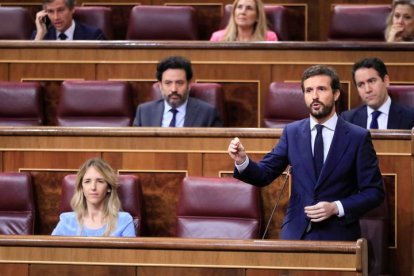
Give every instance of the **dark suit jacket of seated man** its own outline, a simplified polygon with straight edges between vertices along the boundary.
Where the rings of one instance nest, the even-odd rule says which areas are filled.
[[[387,129],[412,129],[414,126],[414,108],[407,107],[399,104],[393,101],[391,101],[388,117]],[[343,118],[347,121],[364,128],[367,128],[367,122],[368,116],[367,109],[367,105],[363,105],[354,109],[341,113],[342,118]]]
[[[43,9],[37,12],[35,20],[36,28],[32,35],[32,39],[37,40],[104,40],[105,36],[101,30],[97,28],[89,26],[73,19],[75,4],[75,0],[43,0]]]
[[[390,79],[387,68],[382,59],[375,58],[365,58],[355,63],[352,68],[353,81],[358,91],[360,97],[364,105],[342,113],[341,116],[347,121],[364,128],[385,129],[412,129],[414,126],[414,108],[402,105],[397,103],[390,98],[388,91],[388,87],[390,84]],[[377,112],[378,116],[373,115]]]
[[[90,26],[74,20],[75,24],[75,29],[73,35],[73,40],[106,40],[106,38],[104,34],[100,29],[93,27]],[[44,40],[56,40],[57,38],[57,32],[55,28],[51,25],[43,39]],[[31,39],[34,39],[36,35],[36,31],[34,31],[32,35]]]
[[[184,122],[184,127],[221,127],[222,123],[220,119],[217,111],[215,107],[205,102],[195,98],[189,97],[187,102],[187,106],[186,111]],[[161,99],[141,104],[137,107],[136,114],[133,125],[136,126],[160,127],[163,118],[164,108],[164,101],[165,100]]]

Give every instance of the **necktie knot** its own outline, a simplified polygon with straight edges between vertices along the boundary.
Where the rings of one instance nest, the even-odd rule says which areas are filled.
[[[381,112],[382,111],[376,110],[372,112],[372,118],[370,126],[370,129],[378,129],[378,117],[380,116]]]
[[[66,40],[68,38],[66,34],[64,33],[60,33],[58,37],[59,37],[60,40]]]
[[[320,134],[322,134],[323,125],[319,124],[316,124],[315,126],[317,131],[317,135]]]
[[[171,121],[169,125],[169,127],[176,127],[176,115],[178,112],[179,111],[175,108],[171,108],[170,111],[170,113],[171,111],[173,115]]]

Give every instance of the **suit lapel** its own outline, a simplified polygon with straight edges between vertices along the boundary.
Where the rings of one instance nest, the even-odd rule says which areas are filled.
[[[308,173],[308,177],[312,180],[313,185],[309,187],[308,186],[310,194],[313,194],[313,189],[316,182],[316,175],[314,166],[312,150],[311,146],[311,142],[310,119],[305,119],[302,124],[295,140],[298,142],[300,152],[302,153],[303,161],[301,163],[304,168],[304,171]]]
[[[162,125],[162,121],[164,110],[164,100],[158,100],[152,110],[151,123],[150,121],[151,126],[160,126]]]
[[[320,185],[320,184],[324,182],[335,169],[338,166],[339,162],[345,153],[351,140],[349,136],[349,129],[345,122],[342,118],[338,117],[338,120],[333,138],[330,148],[319,178],[315,187],[316,190]]]
[[[400,108],[391,101],[391,102],[388,119],[387,128],[388,129],[399,129],[401,120],[399,118],[403,118],[403,114],[399,114],[403,111]]]
[[[367,109],[366,104],[358,109],[353,123],[361,127],[366,128],[367,128]]]
[[[188,99],[185,117],[184,122],[184,127],[192,127],[196,118],[197,114],[197,103],[192,99],[189,97]]]

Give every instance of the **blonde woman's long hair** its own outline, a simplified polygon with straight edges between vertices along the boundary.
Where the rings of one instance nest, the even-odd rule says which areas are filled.
[[[266,34],[268,29],[267,26],[267,21],[264,8],[264,3],[260,0],[255,0],[256,6],[257,21],[254,25],[253,30],[252,41],[262,41],[266,40]],[[236,41],[238,37],[238,29],[235,20],[235,11],[240,0],[235,0],[233,3],[231,15],[228,23],[225,29],[225,33],[222,41]]]
[[[87,213],[88,211],[86,199],[83,192],[82,186],[83,178],[86,172],[90,167],[94,167],[102,176],[108,185],[109,193],[108,191],[104,201],[103,217],[107,224],[107,226],[103,236],[109,236],[116,228],[118,218],[118,214],[121,208],[121,203],[118,194],[117,189],[119,185],[117,177],[111,167],[103,160],[99,158],[93,158],[86,161],[80,168],[76,178],[75,188],[75,192],[71,200],[71,206],[77,216],[77,219],[80,226],[79,235],[83,227],[83,218]]]
[[[395,13],[395,9],[397,5],[407,5],[411,6],[412,9],[414,9],[414,1],[412,0],[394,0],[393,2],[392,9],[390,13],[387,18],[386,24],[385,35],[385,40],[388,41],[389,35],[393,22],[394,15]]]

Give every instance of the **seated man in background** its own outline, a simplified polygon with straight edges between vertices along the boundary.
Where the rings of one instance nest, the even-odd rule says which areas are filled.
[[[35,24],[36,22],[36,31],[32,34],[32,39],[37,40],[104,40],[105,36],[101,30],[81,23],[77,21],[73,20],[73,16],[75,4],[75,0],[43,0],[43,9],[36,14]]]
[[[137,108],[133,126],[173,127],[221,127],[222,123],[215,107],[203,101],[190,97],[189,98],[190,84],[193,75],[190,61],[182,57],[177,56],[173,56],[163,59],[157,66],[156,76],[163,99],[153,101],[141,104]]]
[[[414,125],[414,108],[406,107],[392,101],[388,94],[387,88],[390,84],[390,80],[388,74],[387,69],[383,61],[377,58],[365,58],[353,65],[352,71],[354,84],[356,85],[359,95],[364,105],[342,113],[341,116],[347,121],[367,129],[411,129]]]

